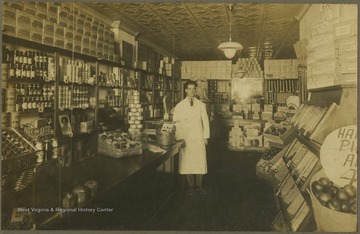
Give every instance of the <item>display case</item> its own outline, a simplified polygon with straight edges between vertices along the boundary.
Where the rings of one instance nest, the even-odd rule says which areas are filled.
[[[320,149],[327,135],[336,129],[346,126],[357,124],[356,113],[357,87],[348,85],[346,86],[338,86],[309,90],[309,100],[302,104],[298,111],[293,117],[290,122],[298,133],[282,157],[282,162],[278,162],[286,167],[286,177],[283,176],[281,182],[276,188],[276,199],[287,227],[287,231],[309,231],[316,230],[309,194],[308,193],[311,179],[322,167],[320,161]],[[297,209],[296,213],[292,212]],[[274,224],[277,223],[275,219]]]

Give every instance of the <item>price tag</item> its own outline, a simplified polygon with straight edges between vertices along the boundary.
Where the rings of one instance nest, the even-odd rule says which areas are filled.
[[[357,126],[355,125],[340,128],[334,131],[327,136],[321,148],[320,153],[320,157],[321,163],[327,176],[336,184],[340,186],[343,186],[347,184],[350,184],[357,187]]]

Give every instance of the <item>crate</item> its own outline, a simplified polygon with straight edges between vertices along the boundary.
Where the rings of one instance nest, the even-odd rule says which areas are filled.
[[[296,128],[291,125],[273,124],[268,128],[269,129],[264,130],[264,136],[265,140],[269,141],[271,147],[272,143],[274,145],[272,146],[278,147],[279,145],[282,147],[291,142],[296,137],[297,133]],[[271,128],[284,128],[287,130],[280,136],[278,136],[270,134],[269,132]]]
[[[18,132],[12,128],[2,129],[3,134],[2,135],[2,154],[4,158],[6,154],[12,153],[11,157],[2,159],[2,175],[13,174],[11,173],[19,172],[36,165],[36,148]],[[15,152],[17,149],[17,147],[11,146],[10,147],[6,139],[6,135],[10,135],[15,138],[17,142],[25,147],[25,150],[22,150],[23,153]],[[5,147],[9,146],[8,148]]]
[[[139,155],[142,154],[142,145],[137,146],[133,148],[125,149],[121,149],[115,148],[112,144],[108,144],[103,140],[101,138],[99,134],[98,139],[98,153],[103,155],[115,158],[121,158],[135,155]]]

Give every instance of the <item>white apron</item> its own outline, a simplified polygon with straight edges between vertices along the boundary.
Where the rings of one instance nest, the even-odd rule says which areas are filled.
[[[210,136],[209,122],[206,110],[206,105],[199,100],[193,97],[194,104],[191,108],[189,100],[186,98],[178,103],[174,110],[173,121],[175,121],[176,127],[176,140],[182,139],[185,141],[186,147],[180,149],[179,166],[179,174],[207,174],[207,167],[206,152],[204,140],[209,138]]]

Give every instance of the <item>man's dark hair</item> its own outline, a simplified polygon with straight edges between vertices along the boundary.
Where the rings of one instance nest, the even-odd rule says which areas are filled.
[[[189,85],[195,85],[193,86],[197,87],[197,83],[195,81],[189,80],[185,82],[184,87],[186,89],[187,89]]]
[[[67,124],[69,122],[67,117],[65,116],[64,115],[61,119],[62,124],[64,120],[65,121],[66,121]]]

